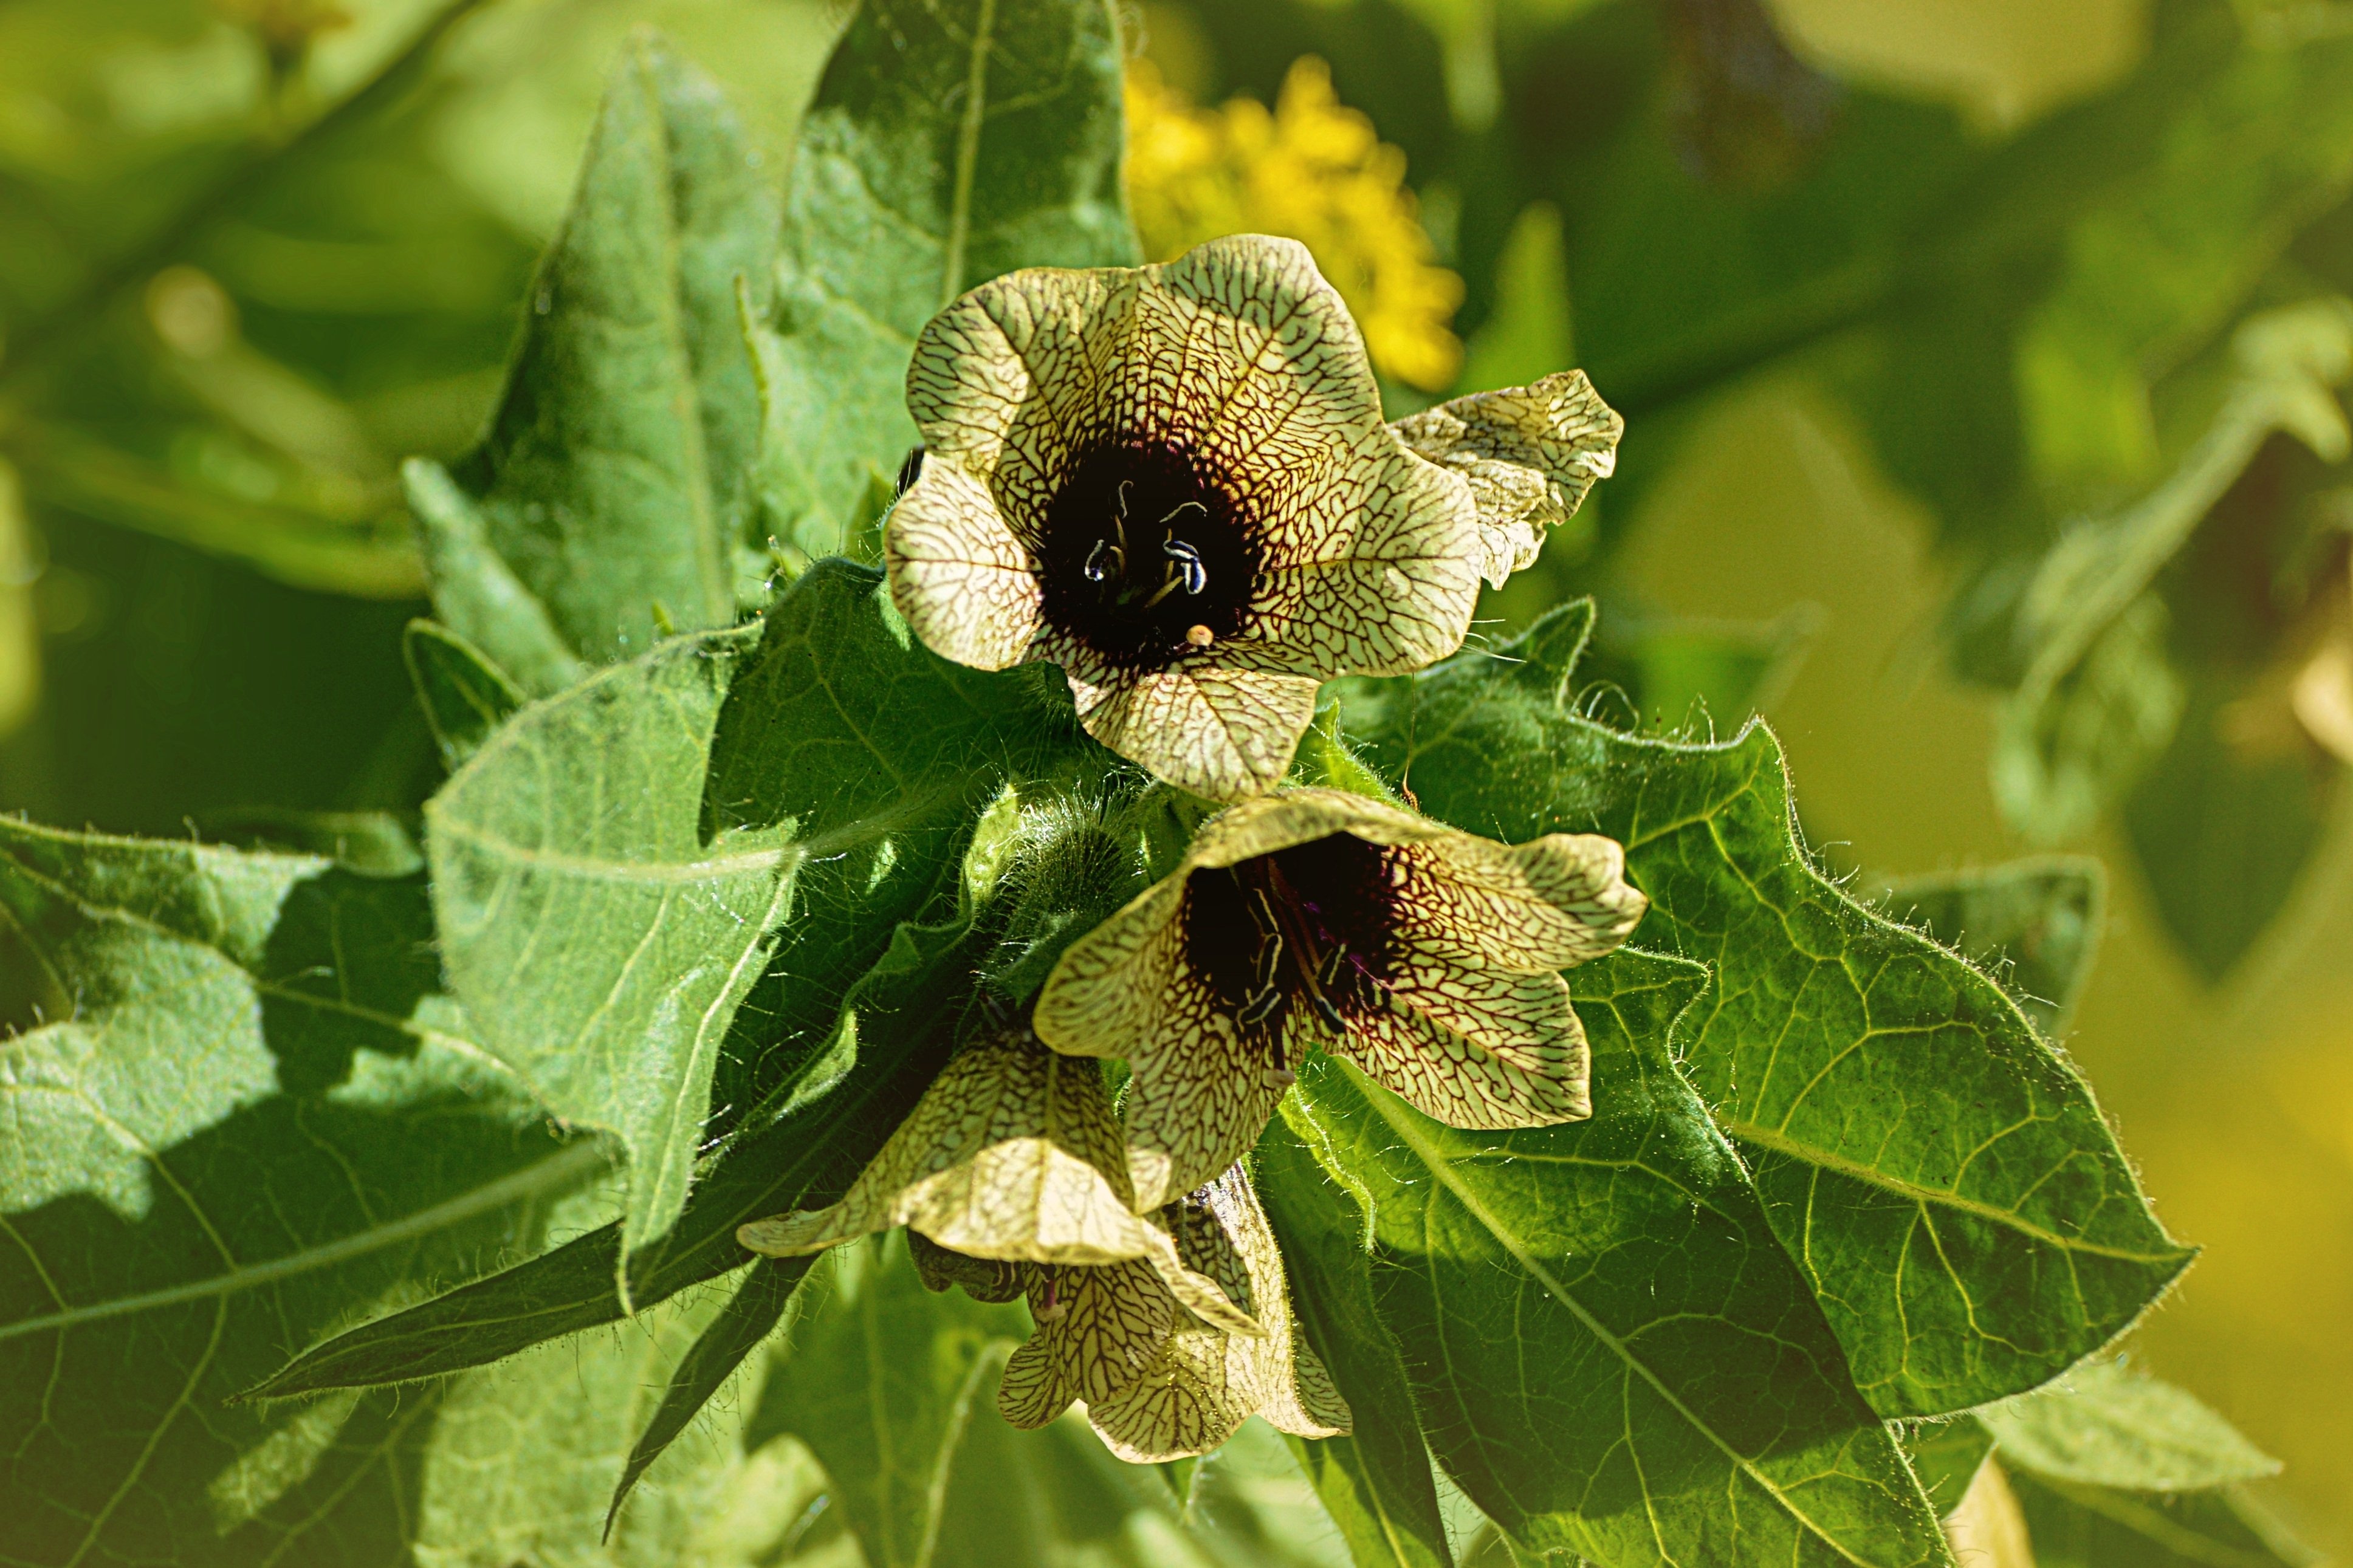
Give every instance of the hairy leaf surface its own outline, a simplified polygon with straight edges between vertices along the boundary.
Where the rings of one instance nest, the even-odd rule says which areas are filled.
[[[783,247],[776,268],[774,301],[754,335],[765,415],[761,475],[775,534],[815,555],[847,549],[871,485],[895,473],[916,437],[902,390],[915,335],[934,313],[966,289],[1018,267],[1133,265],[1138,258],[1117,174],[1122,152],[1121,45],[1111,7],[1102,0],[987,0],[953,7],[910,0],[865,0],[833,57],[803,125],[786,197]]]
[[[0,1484],[0,1535],[13,1562],[380,1563],[397,1556],[409,1525],[406,1498],[437,1419],[437,1400],[342,1397],[313,1405],[225,1407],[225,1401],[309,1342],[358,1316],[412,1297],[423,1281],[473,1273],[538,1247],[554,1201],[596,1176],[607,1157],[593,1140],[563,1141],[461,1028],[437,980],[422,879],[364,878],[322,858],[68,834],[0,821],[0,901],[8,999],[24,1027],[0,1047],[0,1416],[18,1436]]]
[[[765,290],[776,240],[777,200],[733,111],[709,79],[649,36],[635,41],[607,93],[564,232],[540,266],[505,397],[484,446],[443,479],[427,469],[413,479],[440,617],[540,692],[562,684],[565,658],[602,664],[649,647],[659,631],[726,626],[737,610],[738,549],[746,536],[759,405],[736,310],[738,280]]]
[[[1714,974],[1682,1056],[1684,1069],[1747,1160],[1781,1240],[1814,1283],[1872,1404],[1886,1416],[1951,1412],[2034,1386],[2116,1335],[2189,1260],[2156,1222],[2086,1088],[1991,980],[1926,940],[1870,913],[1816,872],[1797,840],[1778,743],[1760,723],[1721,746],[1630,739],[1578,718],[1562,700],[1587,618],[1567,610],[1537,625],[1498,659],[1468,654],[1393,688],[1369,742],[1383,773],[1415,791],[1424,810],[1469,830],[1518,842],[1551,830],[1601,831],[1626,845],[1630,876],[1653,905],[1635,939],[1706,963]]]
[[[1593,1048],[1594,1117],[1586,1122],[1503,1133],[1466,1133],[1440,1126],[1328,1058],[1303,1073],[1292,1123],[1318,1159],[1366,1202],[1377,1308],[1402,1353],[1426,1433],[1451,1477],[1527,1552],[1567,1552],[1613,1568],[1663,1560],[1725,1563],[1944,1563],[1945,1543],[1893,1436],[1850,1382],[1843,1355],[1806,1281],[1778,1242],[1738,1159],[1669,1060],[1669,1026],[1698,997],[1705,976],[1694,964],[1629,951],[1570,973]]]

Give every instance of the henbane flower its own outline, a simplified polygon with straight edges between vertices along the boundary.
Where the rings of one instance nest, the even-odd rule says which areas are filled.
[[[1203,824],[1178,868],[1065,951],[1039,997],[1033,1025],[1048,1045],[1070,1055],[1129,1058],[1134,1075],[1125,1107],[1128,1162],[1137,1205],[1150,1209],[1216,1175],[1251,1146],[1291,1081],[1303,1043],[1343,1056],[1425,1112],[1457,1128],[1506,1128],[1568,1121],[1588,1115],[1588,1045],[1559,970],[1605,955],[1625,940],[1648,903],[1623,878],[1622,848],[1608,837],[1554,834],[1517,847],[1478,838],[1389,805],[1331,789],[1301,789],[1246,801]]]
[[[971,290],[925,326],[908,375],[908,403],[926,446],[920,475],[891,514],[885,549],[894,602],[922,640],[946,658],[988,669],[1039,658],[1062,665],[1089,733],[1176,785],[1216,799],[1240,799],[1269,788],[1286,770],[1322,681],[1342,674],[1408,672],[1454,651],[1466,633],[1486,555],[1472,487],[1461,475],[1414,454],[1387,423],[1356,323],[1297,243],[1244,235],[1206,243],[1173,263],[1139,268],[1017,271]]]
[[[1152,1462],[1207,1453],[1221,1446],[1253,1413],[1296,1436],[1326,1437],[1349,1430],[1350,1411],[1293,1322],[1279,1249],[1244,1170],[1239,1164],[1166,1208],[1187,1264],[1217,1281],[1227,1298],[1247,1305],[1266,1331],[1249,1337],[1224,1331],[1188,1314],[1153,1274],[1133,1263],[1103,1268],[1033,1268],[1028,1294],[1039,1329],[1009,1359],[999,1390],[999,1409],[1015,1426],[1039,1427],[1082,1399],[1099,1435],[1124,1459]]]
[[[775,1257],[807,1254],[882,1229],[902,1225],[956,1255],[1013,1264],[1103,1266],[1135,1262],[1186,1309],[1240,1334],[1256,1335],[1261,1327],[1212,1280],[1185,1265],[1170,1231],[1136,1212],[1123,1158],[1119,1130],[1094,1063],[1068,1061],[1043,1049],[1026,1027],[1015,1026],[977,1040],[953,1058],[838,1205],[820,1210],[799,1212],[746,1224],[736,1234],[747,1249]]]

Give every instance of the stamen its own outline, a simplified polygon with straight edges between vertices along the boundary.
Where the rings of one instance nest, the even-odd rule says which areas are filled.
[[[1237,1023],[1244,1028],[1255,1027],[1267,1022],[1277,1010],[1283,996],[1280,984],[1270,984],[1250,993],[1236,1016]]]
[[[1083,574],[1090,582],[1102,583],[1113,577],[1124,574],[1125,564],[1124,545],[1113,543],[1110,539],[1099,539],[1090,552],[1083,568]],[[1107,550],[1113,559],[1107,566],[1102,559]]]
[[[1188,595],[1199,595],[1207,587],[1207,573],[1197,548],[1187,542],[1172,538],[1163,542],[1162,552],[1175,563],[1185,590]]]

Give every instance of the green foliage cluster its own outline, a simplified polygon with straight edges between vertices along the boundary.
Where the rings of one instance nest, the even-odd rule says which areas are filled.
[[[870,561],[910,434],[898,390],[913,333],[961,288],[1015,266],[1132,261],[1118,181],[1120,28],[1100,0],[864,0],[833,48],[780,183],[719,87],[658,39],[635,39],[611,83],[562,230],[528,279],[512,364],[478,448],[399,475],[423,551],[401,543],[389,463],[357,501],[195,539],[315,586],[430,595],[430,617],[356,619],[408,676],[365,811],[276,813],[233,844],[0,824],[0,956],[17,1033],[0,1048],[0,1417],[16,1436],[0,1489],[0,1561],[456,1564],[1306,1561],[1335,1534],[1352,1562],[1950,1563],[1942,1519],[2005,1476],[2044,1563],[2301,1563],[2239,1489],[2272,1466],[2209,1410],[2102,1355],[2191,1261],[2152,1215],[2088,1088],[2052,1042],[2091,954],[2101,889],[2083,863],[2053,858],[1855,898],[1805,847],[1778,743],[1761,723],[1700,740],[1686,720],[1747,711],[1790,635],[1654,626],[1597,646],[1594,603],[1576,598],[1419,676],[1339,685],[1296,764],[1300,779],[1400,795],[1457,827],[1514,841],[1557,829],[1613,836],[1653,907],[1628,949],[1571,975],[1594,1051],[1591,1121],[1493,1135],[1440,1128],[1333,1060],[1313,1060],[1254,1158],[1307,1333],[1356,1415],[1352,1435],[1138,1472],[1071,1422],[1018,1434],[987,1402],[1022,1313],[923,1290],[897,1237],[809,1260],[753,1261],[733,1238],[742,1221],[837,1199],[968,1028],[1181,848],[1184,805],[1082,735],[1052,670],[970,671],[913,642]],[[1850,385],[1895,471],[1937,500],[1978,576],[1955,614],[1972,668],[2015,688],[2004,799],[2066,823],[2123,805],[2155,843],[2229,828],[2202,801],[2244,795],[2220,715],[2258,684],[2324,575],[2353,328],[2328,249],[2296,238],[2353,177],[2353,44],[2190,4],[2163,6],[2152,60],[2117,90],[1989,153],[1943,117],[1785,79],[1785,153],[1719,172],[1709,115],[1654,126],[1725,65],[1624,5],[1513,22],[1543,44],[1497,80],[1507,127],[1542,73],[1592,124],[1494,151],[1495,188],[1465,195],[1460,257],[1501,256],[1505,212],[1561,189],[1582,356],[1609,396],[1671,436],[1700,393],[1777,359],[1809,355]],[[0,439],[43,502],[185,532],[207,478],[181,429],[154,458],[86,444],[100,413],[43,402],[39,330],[10,344]],[[2261,628],[2201,626],[2212,518],[2255,516],[2284,584]],[[463,5],[437,14],[369,87],[313,105],[301,54],[271,55],[277,136],[344,121],[391,93]],[[2298,756],[2260,826],[2284,889],[2329,778]],[[2250,893],[2183,939],[2226,963],[2278,902]],[[184,275],[126,334],[219,306]],[[103,276],[59,289],[26,270],[7,301],[111,298]],[[2213,849],[2187,855],[2175,910],[2211,906]],[[2237,664],[2190,662],[2189,636],[2253,637]],[[205,407],[264,408],[249,363]],[[1313,1489],[1309,1523],[1283,1512],[1282,1475]],[[1715,184],[1654,168],[1679,142]]]

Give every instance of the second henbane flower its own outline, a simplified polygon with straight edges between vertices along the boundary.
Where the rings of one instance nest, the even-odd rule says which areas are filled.
[[[1283,791],[1239,805],[1205,822],[1177,868],[1065,951],[1035,1005],[1034,1028],[1049,1046],[1066,1054],[1130,1058],[1125,1137],[1135,1202],[1148,1209],[1217,1175],[1254,1144],[1311,1044],[1345,1058],[1432,1118],[1460,1128],[1512,1128],[1579,1120],[1589,1113],[1588,1043],[1559,970],[1603,956],[1622,943],[1648,907],[1645,897],[1624,880],[1622,847],[1601,836],[1553,834],[1516,847],[1481,838],[1373,799],[1321,787]]]
[[[988,669],[1041,658],[1064,668],[1088,732],[1175,784],[1214,799],[1240,799],[1268,789],[1287,768],[1321,682],[1343,674],[1408,672],[1451,653],[1464,638],[1486,560],[1478,500],[1464,475],[1417,454],[1387,422],[1356,324],[1299,244],[1243,235],[1208,243],[1164,267],[1013,272],[971,291],[938,315],[921,334],[909,375],[908,402],[926,446],[921,475],[892,513],[885,545],[893,600],[921,639],[944,657]]]

